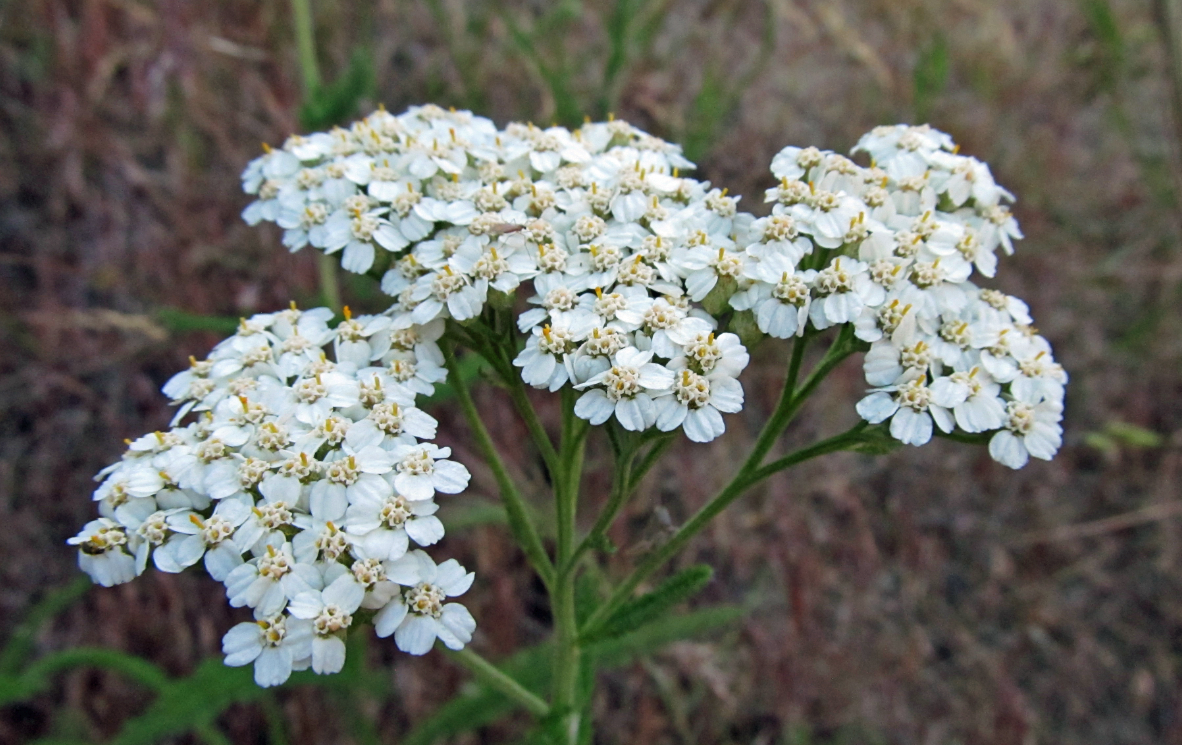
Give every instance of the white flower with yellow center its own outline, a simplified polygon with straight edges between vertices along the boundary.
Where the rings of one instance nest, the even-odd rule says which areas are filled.
[[[994,460],[1014,469],[1022,468],[1031,456],[1045,460],[1051,460],[1062,444],[1062,402],[1033,399],[1016,399],[1007,403],[1004,427],[990,439],[989,451]]]
[[[882,301],[884,294],[882,289],[871,281],[867,272],[868,266],[863,262],[847,257],[837,256],[826,269],[814,273],[804,273],[801,278],[809,283],[812,289],[813,299],[810,305],[809,317],[816,328],[823,329],[833,325],[850,322],[857,318],[865,305],[875,305]]]
[[[978,365],[969,370],[953,372],[949,375],[937,377],[931,385],[933,400],[936,404],[952,410],[958,427],[966,432],[975,433],[990,431],[1001,428],[1005,421],[1006,407],[1000,395],[1001,387]]]
[[[397,493],[412,501],[429,500],[437,492],[445,494],[456,494],[466,490],[471,474],[463,465],[447,459],[451,453],[451,448],[440,448],[432,444],[407,445],[395,444],[389,452],[394,461],[393,488]]]
[[[953,415],[945,408],[934,402],[932,391],[923,379],[917,379],[899,385],[876,389],[857,404],[857,413],[873,425],[891,419],[890,434],[903,443],[917,446],[925,444],[931,439],[933,419],[942,432],[951,432],[954,427]]]
[[[228,599],[232,607],[252,607],[257,617],[268,617],[279,613],[285,608],[289,600],[302,592],[318,589],[323,585],[320,571],[312,563],[297,562],[291,543],[285,543],[280,546],[267,546],[263,554],[235,568],[224,579]]]
[[[311,667],[317,674],[331,674],[339,672],[343,668],[346,652],[344,636],[353,621],[353,615],[361,605],[366,590],[350,574],[345,574],[335,580],[322,590],[305,591],[295,596],[287,609],[291,616],[311,622],[313,633],[311,649]]]
[[[416,655],[426,654],[439,638],[450,650],[462,649],[471,639],[476,624],[468,610],[458,603],[448,603],[447,599],[464,594],[471,586],[474,576],[453,559],[437,565],[424,552],[415,550],[396,561],[385,565],[390,578],[406,587],[402,594],[391,601],[374,618],[376,634],[384,638],[393,634],[397,645],[402,651]]]
[[[312,658],[312,622],[280,614],[276,614],[253,622],[240,623],[231,628],[223,638],[222,649],[225,656],[225,665],[238,667],[254,663],[254,680],[261,687],[279,686],[288,680],[293,669],[305,669]]]
[[[674,372],[672,387],[655,399],[657,412],[655,424],[662,431],[671,431],[681,426],[689,439],[695,442],[710,442],[726,431],[721,413],[736,413],[742,409],[744,397],[741,385],[733,378],[723,374],[702,375],[685,368]]]
[[[350,505],[344,519],[344,528],[354,539],[357,552],[364,557],[383,561],[398,559],[407,552],[410,540],[421,546],[429,546],[439,541],[444,536],[444,525],[435,515],[439,507],[432,499],[411,501],[397,494],[391,494],[382,498],[370,495],[361,497]]]
[[[673,371],[652,362],[653,351],[641,351],[633,347],[625,347],[612,356],[611,367],[575,387],[579,389],[589,389],[577,400],[574,411],[576,415],[596,425],[602,424],[614,414],[622,426],[633,431],[641,431],[650,427],[656,422],[657,410],[652,397],[669,390],[673,382]]]
[[[175,533],[166,543],[155,550],[153,556],[157,568],[164,572],[177,573],[203,559],[206,570],[210,576],[219,581],[224,580],[231,571],[242,564],[242,553],[249,546],[239,546],[235,539],[236,532],[251,514],[251,508],[247,502],[231,499],[224,499],[218,503],[212,515],[204,518],[192,511],[176,511],[167,518],[168,527]]]
[[[78,562],[80,568],[91,577],[93,581],[105,587],[109,587],[130,581],[138,575],[136,558],[127,550],[130,542],[141,540],[133,534],[129,536],[125,528],[113,520],[101,518],[88,523],[77,536],[68,539],[67,544],[79,547]]]

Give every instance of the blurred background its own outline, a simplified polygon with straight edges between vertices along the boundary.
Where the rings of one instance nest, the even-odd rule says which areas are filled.
[[[10,0],[0,5],[0,642],[0,742],[360,743],[513,742],[524,731],[520,716],[466,732],[421,728],[468,677],[435,654],[412,659],[384,641],[357,639],[366,663],[330,685],[296,685],[265,696],[252,689],[189,708],[189,725],[151,728],[140,715],[160,705],[149,684],[156,669],[62,666],[31,688],[16,685],[18,671],[70,648],[100,647],[136,655],[193,688],[167,688],[183,709],[189,692],[228,690],[201,662],[219,653],[221,634],[248,614],[232,611],[211,579],[154,573],[114,590],[83,585],[65,540],[93,515],[91,476],[123,451],[122,439],[167,426],[171,413],[158,387],[247,315],[319,298],[315,255],[282,251],[277,230],[245,226],[238,174],[264,143],[359,116],[381,103],[394,112],[423,101],[471,109],[494,120],[575,123],[611,113],[685,146],[701,177],[746,196],[741,206],[763,215],[770,157],[788,143],[845,151],[875,124],[927,121],[950,134],[1020,198],[1015,211],[1027,236],[992,285],[1024,298],[1072,378],[1060,457],[1011,473],[980,450],[943,441],[878,457],[839,453],[778,477],[728,510],[682,559],[712,563],[718,573],[694,606],[741,605],[742,614],[709,634],[628,659],[604,674],[596,708],[601,743],[903,744],[1182,743],[1182,433],[1182,157],[1182,4],[1174,0],[533,0],[311,0],[324,86],[311,97],[301,77],[289,0]],[[447,403],[435,407],[442,438],[475,473],[471,494],[453,504],[445,550],[479,574],[466,602],[480,622],[475,648],[497,661],[543,638],[549,621],[543,597],[497,516],[493,482]],[[615,573],[709,498],[774,405],[785,348],[765,342],[744,380],[750,404],[711,448],[681,443],[651,475],[612,536],[621,549],[607,569]],[[788,436],[801,442],[848,427],[863,383],[858,361],[846,362]],[[485,388],[477,396],[519,472],[540,494],[544,482],[519,421]],[[356,309],[384,308],[367,279],[342,276],[344,298]],[[589,503],[603,498],[604,471],[586,480]],[[592,441],[590,468],[610,466],[603,442]]]

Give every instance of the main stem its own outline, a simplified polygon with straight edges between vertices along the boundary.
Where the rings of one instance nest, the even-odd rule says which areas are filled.
[[[580,723],[577,696],[581,652],[578,639],[578,622],[575,603],[577,573],[570,561],[575,549],[574,545],[579,487],[586,425],[573,414],[575,392],[568,387],[562,394],[562,435],[555,469],[551,471],[557,518],[557,554],[555,563],[558,568],[551,598],[556,647],[554,659],[552,709],[558,716],[562,743],[578,742]]]

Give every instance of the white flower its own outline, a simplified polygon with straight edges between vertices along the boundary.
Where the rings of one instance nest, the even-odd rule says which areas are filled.
[[[548,388],[553,392],[562,387],[570,379],[565,363],[565,357],[576,349],[580,341],[585,338],[591,329],[582,330],[578,335],[571,328],[570,323],[563,319],[552,324],[547,324],[541,327],[535,327],[524,348],[513,361],[514,365],[522,368],[522,378],[525,383],[538,388]]]
[[[256,617],[272,616],[282,611],[290,599],[302,592],[317,589],[322,581],[320,573],[311,563],[297,563],[290,542],[277,547],[268,545],[263,555],[237,567],[224,578],[231,607],[250,607],[255,609]]]
[[[293,598],[288,610],[291,615],[311,622],[313,634],[311,645],[311,667],[317,674],[331,674],[339,672],[343,668],[346,651],[343,636],[353,620],[352,614],[359,608],[365,595],[365,589],[349,574],[343,574],[322,590],[305,591]]]
[[[737,310],[750,310],[754,312],[758,329],[774,338],[784,339],[803,334],[812,299],[809,284],[802,275],[796,274],[788,259],[777,255],[770,255],[763,259],[750,265],[747,274],[754,282],[747,290],[736,293],[730,300],[731,306]]]
[[[976,366],[968,371],[960,371],[936,378],[931,385],[933,402],[941,406],[952,410],[957,424],[964,432],[975,433],[995,430],[1003,426],[1006,415],[1006,407],[1000,396],[1001,387],[981,368]]]
[[[466,490],[471,474],[463,465],[447,459],[451,452],[451,448],[440,448],[429,443],[412,446],[397,444],[389,451],[394,461],[393,489],[399,494],[412,501],[430,500],[436,492],[447,494],[456,494]]]
[[[934,402],[932,392],[923,379],[916,379],[898,386],[886,387],[873,392],[858,403],[856,412],[873,425],[891,419],[890,430],[891,435],[905,444],[922,445],[931,440],[933,419],[943,432],[952,432],[954,419],[948,410]]]
[[[743,391],[737,380],[724,374],[702,375],[685,368],[675,373],[671,389],[656,399],[657,416],[655,423],[659,430],[669,431],[681,426],[689,439],[695,442],[710,442],[724,432],[725,428],[721,413],[735,413],[741,410],[743,403]]]
[[[591,388],[577,400],[574,413],[596,425],[603,423],[614,414],[621,425],[630,430],[640,431],[652,426],[656,422],[657,410],[651,395],[670,390],[673,382],[673,372],[652,362],[653,351],[643,352],[633,347],[626,347],[613,355],[611,367],[575,387],[579,389]]]
[[[750,356],[737,335],[729,332],[717,335],[713,332],[699,334],[684,344],[684,353],[671,360],[667,367],[675,371],[687,368],[702,375],[720,375],[736,379],[750,362]]]
[[[238,500],[226,499],[219,502],[212,515],[204,519],[192,511],[178,511],[167,518],[168,528],[176,533],[166,543],[155,550],[153,555],[156,566],[162,571],[176,573],[204,558],[205,567],[210,576],[219,581],[223,580],[237,567],[242,564],[241,554],[248,546],[240,547],[234,539],[235,533],[251,514],[251,507]]]
[[[270,687],[280,685],[288,680],[293,669],[305,669],[312,655],[312,622],[277,614],[252,622],[240,623],[231,628],[223,638],[223,650],[226,665],[236,667],[254,663],[254,677],[256,684],[262,687]]]
[[[1014,399],[1007,404],[1005,426],[992,437],[989,444],[989,451],[994,460],[1014,469],[1022,468],[1031,456],[1045,460],[1051,460],[1062,443],[1062,429],[1060,423],[1062,416],[1062,404],[1057,401],[1039,401],[1035,399]]]
[[[136,558],[127,551],[129,540],[135,541],[134,537],[129,537],[125,529],[113,520],[101,518],[88,523],[78,535],[68,540],[67,544],[79,546],[78,564],[81,569],[85,572],[97,583],[105,587],[109,587],[130,581],[138,575]]]
[[[660,297],[652,300],[642,301],[637,304],[637,309],[642,311],[643,326],[642,331],[649,340],[652,352],[661,357],[670,359],[678,355],[681,348],[700,336],[712,332],[712,323],[698,316],[690,315],[687,309],[673,302],[671,298]]]
[[[325,521],[337,521],[343,518],[348,505],[365,496],[384,498],[391,493],[390,484],[381,476],[392,470],[394,463],[391,453],[379,447],[371,445],[354,452],[346,444],[336,459],[324,462],[323,473],[324,478],[312,484],[309,495],[310,513],[318,519]]]
[[[352,502],[347,510],[344,521],[345,530],[355,537],[356,550],[361,556],[384,561],[398,559],[407,552],[410,538],[421,546],[433,545],[444,536],[444,525],[435,515],[439,507],[432,499],[411,501],[397,494],[391,494],[384,497],[365,495]]]
[[[810,318],[816,328],[823,329],[833,325],[850,322],[857,318],[866,304],[874,305],[876,300],[881,303],[882,289],[869,280],[866,263],[846,257],[837,256],[829,266],[810,277],[807,273],[802,279],[810,283],[814,296],[809,312]]]
[[[448,560],[437,566],[424,552],[416,550],[408,554],[400,560],[386,565],[391,578],[407,586],[406,590],[382,609],[374,619],[376,632],[379,637],[387,637],[393,634],[398,648],[410,654],[421,655],[429,651],[438,637],[450,649],[460,650],[470,641],[476,624],[470,613],[462,604],[444,602],[449,598],[461,595],[469,589],[474,579],[474,574],[468,572],[454,560]],[[405,575],[413,571],[413,581]]]

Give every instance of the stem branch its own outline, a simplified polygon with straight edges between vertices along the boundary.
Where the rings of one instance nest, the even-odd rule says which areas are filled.
[[[799,388],[795,386],[807,339],[798,339],[795,343],[784,388],[776,408],[761,432],[751,454],[726,486],[675,533],[671,539],[648,555],[644,560],[587,620],[583,627],[583,633],[590,633],[624,602],[645,579],[682,549],[689,540],[704,528],[706,524],[749,488],[775,472],[817,456],[844,449],[861,440],[861,432],[866,426],[863,422],[847,432],[798,451],[761,468],[766,455],[808,397],[831,371],[855,350],[851,327],[845,326],[822,359]]]
[[[441,347],[452,384],[461,407],[483,455],[494,475],[499,487],[512,532],[545,585],[549,588],[554,580],[554,567],[546,553],[536,528],[530,517],[528,506],[509,474],[473,402],[467,383],[460,373],[451,343],[442,343]]]
[[[544,701],[470,648],[466,647],[460,651],[448,653],[450,657],[467,668],[482,682],[500,692],[520,705],[534,715],[540,718],[549,714],[550,708]]]

